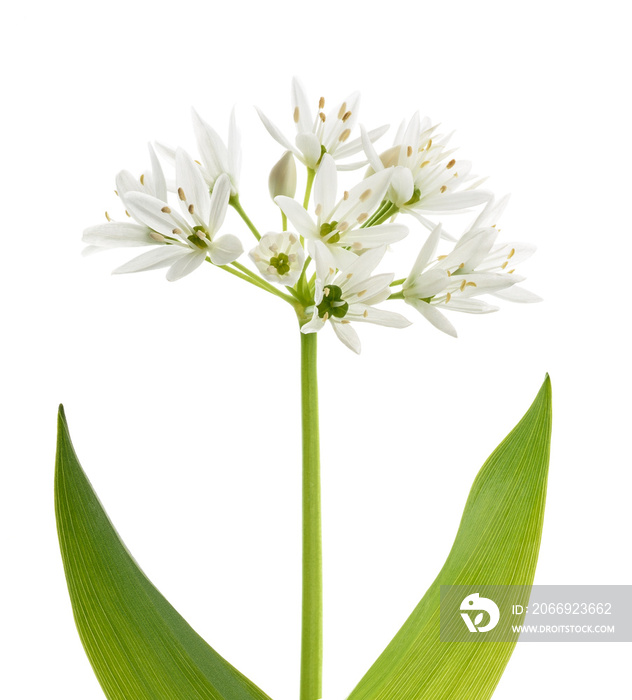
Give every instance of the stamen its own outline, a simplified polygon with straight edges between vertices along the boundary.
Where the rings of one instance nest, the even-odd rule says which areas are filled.
[[[181,201],[185,201],[186,199],[185,193],[181,187],[179,187],[177,191],[179,198]]]
[[[202,163],[200,161],[196,160],[194,162],[201,166],[202,166]]]
[[[447,190],[447,186],[445,185],[444,185],[440,188],[440,192],[443,193]]]
[[[190,204],[188,208],[189,213],[192,214],[194,213],[194,205],[192,204]]]
[[[451,299],[451,294],[449,291],[446,296],[445,303],[447,304]]]
[[[171,210],[169,206],[165,206],[161,208],[161,212],[169,214],[170,212],[171,214]]]
[[[321,214],[322,208],[321,204],[320,203],[316,205],[315,212],[316,216],[318,216]]]
[[[501,266],[502,269],[505,269],[507,267],[508,263],[508,261],[505,261]]]
[[[338,115],[338,119],[342,119],[345,114],[347,110],[346,107],[347,107],[346,102],[343,102],[339,110]]]
[[[343,200],[345,200],[346,201],[349,197],[349,193],[348,191],[344,191],[343,196]]]
[[[363,317],[366,318],[368,317],[368,309],[363,312]]]
[[[420,164],[420,168],[423,168],[429,164],[430,162],[429,160],[425,160]]]
[[[295,244],[296,243],[298,239],[296,235],[292,233],[290,233],[289,236],[289,240],[291,244]]]
[[[319,116],[322,122],[325,122],[326,120],[326,116],[322,111],[321,113],[320,111]]]
[[[160,234],[156,232],[153,231],[149,234],[152,239],[156,241],[156,242],[163,243],[165,242],[165,238]]]
[[[139,179],[140,179],[141,186],[142,185],[144,185],[144,174],[141,174]]]
[[[366,289],[357,293],[357,296],[360,297],[366,294],[367,290]]]
[[[326,311],[323,317],[323,321],[325,322],[327,321],[329,317],[329,313],[327,312]]]
[[[353,273],[349,273],[346,275],[346,279],[351,279],[353,275]]]
[[[105,211],[105,216],[108,222],[111,222],[112,220],[107,211]]]
[[[351,247],[355,250],[361,250],[362,248],[362,243],[358,241],[357,241],[353,243]]]
[[[125,214],[129,217],[131,218],[131,216],[127,210],[125,210]]]
[[[455,159],[452,159],[446,166],[447,169],[449,169],[453,167],[455,165],[456,161]]]
[[[333,267],[332,269],[330,266],[329,270],[329,274],[332,275],[333,275],[335,271]]]
[[[363,202],[370,196],[372,191],[371,189],[367,189],[360,195],[359,200]]]
[[[411,146],[408,146],[407,149],[407,155],[408,157],[412,156],[413,152],[413,150]]]
[[[448,257],[447,255],[442,255],[438,256],[437,260],[439,260],[439,261],[444,259]]]
[[[328,297],[330,293],[330,289],[329,287],[325,287],[323,291],[324,296],[327,297]]]
[[[463,280],[460,286],[460,291],[463,291],[466,286],[466,280]]]
[[[343,233],[347,230],[349,226],[348,222],[344,221],[345,222],[342,222],[338,225],[337,230],[342,233]]]
[[[293,119],[295,123],[298,123],[300,114],[298,105],[296,106],[293,113]]]
[[[178,228],[174,228],[172,231],[172,233],[176,235],[180,235],[182,234],[182,230]]]
[[[473,282],[469,281],[471,282],[467,282],[466,286],[470,286],[477,287],[477,284],[474,282]]]
[[[325,104],[325,99],[324,97],[320,97],[319,102],[319,107],[318,105],[319,110],[322,110],[324,108]]]
[[[447,276],[449,277],[453,274],[450,271],[450,270],[445,271],[447,272]]]
[[[511,251],[507,257],[508,260],[512,258],[515,253],[515,248],[512,248]]]
[[[512,269],[508,271],[508,274],[511,274],[515,272],[515,269]]]
[[[343,324],[347,324],[352,323],[348,320],[343,319],[341,322]]]
[[[465,267],[465,263],[463,262],[459,265],[458,269],[461,269]]]
[[[115,195],[116,195],[118,198],[119,194],[117,190],[114,190]]]
[[[350,134],[350,129],[346,128],[340,135],[338,141],[343,142],[347,140]]]
[[[432,139],[429,139],[426,146],[426,150],[430,150],[430,149],[432,146]]]
[[[361,224],[369,218],[367,213],[362,213],[356,219],[359,224]]]
[[[342,118],[343,123],[347,121],[349,119],[352,114],[352,112],[350,111],[346,111]]]

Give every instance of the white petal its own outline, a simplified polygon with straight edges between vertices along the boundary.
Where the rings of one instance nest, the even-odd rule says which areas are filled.
[[[146,226],[132,223],[120,222],[111,222],[94,226],[86,229],[83,234],[82,241],[92,246],[103,248],[132,247],[151,245],[156,245],[157,241],[151,237],[151,230]]]
[[[426,318],[430,323],[443,332],[453,337],[457,338],[457,333],[455,328],[439,310],[427,303],[417,299],[407,299],[406,301],[410,304]]]
[[[336,201],[337,191],[337,172],[335,162],[331,155],[325,154],[322,160],[315,178],[314,185],[314,201],[318,215],[318,221],[329,221],[329,215],[333,209]]]
[[[363,143],[361,138],[357,138],[342,145],[336,149],[336,159],[343,158],[353,155],[363,149]],[[377,140],[387,132],[389,128],[388,124],[369,131],[367,135],[371,143]],[[340,165],[338,169],[343,169]]]
[[[240,240],[231,234],[227,234],[213,240],[209,245],[211,261],[217,265],[225,265],[230,263],[237,259],[243,252],[243,248]]]
[[[294,199],[280,195],[274,200],[291,222],[299,234],[306,238],[319,239],[319,231],[316,225],[310,216],[302,206]]]
[[[337,336],[341,341],[341,342],[355,353],[360,354],[361,348],[361,344],[358,336],[356,332],[352,327],[350,323],[344,323],[332,320],[332,326]]]
[[[115,180],[116,187],[116,191],[125,205],[126,201],[126,195],[130,192],[135,192],[142,191],[143,187],[138,178],[134,177],[129,171],[123,170],[118,173]]]
[[[350,225],[354,224],[361,214],[369,214],[381,203],[388,188],[392,174],[392,169],[385,169],[370,176],[352,188],[347,199],[340,202],[335,211],[335,217],[341,223],[346,221]]]
[[[441,234],[442,225],[439,224],[433,228],[431,233],[422,247],[409,276],[405,284],[414,283],[415,278],[422,273],[430,261],[435,256]]]
[[[129,192],[126,197],[126,205],[132,215],[137,220],[152,229],[164,235],[173,236],[173,231],[176,226],[173,216],[168,212],[161,211],[167,207],[164,201],[159,200],[143,192]]]
[[[361,133],[361,142],[370,164],[374,172],[378,172],[384,169],[384,166],[380,158],[371,141],[368,133],[363,125],[360,125]]]
[[[192,204],[196,216],[206,225],[209,220],[211,209],[211,200],[208,187],[202,175],[199,165],[195,163],[189,154],[179,147],[176,152],[176,180],[180,196],[180,189],[184,194],[185,200],[178,197],[184,212],[188,214],[189,208]]]
[[[148,143],[148,145],[152,167],[152,182],[154,191],[153,194],[159,199],[165,201],[167,200],[167,189],[166,182],[163,170],[152,145]]]
[[[287,150],[292,151],[295,155],[300,156],[302,162],[302,154],[299,153],[297,149],[283,134],[266,116],[259,108],[256,108],[258,114],[264,126],[273,139],[275,140]]]
[[[312,119],[309,106],[309,102],[304,88],[301,82],[297,77],[293,77],[291,89],[291,98],[293,114],[293,118],[296,123],[297,133],[307,133],[312,131]],[[298,121],[295,119],[298,115]]]
[[[228,145],[228,165],[234,192],[233,194],[237,193],[241,168],[241,140],[239,130],[237,124],[235,109],[233,107],[229,124]]]
[[[320,331],[324,326],[326,322],[321,319],[318,315],[317,310],[315,310],[312,319],[301,327],[301,332],[306,334]]]
[[[373,324],[396,328],[404,328],[410,326],[411,322],[399,313],[389,311],[366,306],[360,314],[356,318],[355,307],[352,321],[373,323]],[[359,307],[362,305],[355,305]]]
[[[219,229],[223,223],[227,209],[231,193],[231,187],[230,180],[227,174],[222,174],[216,181],[210,197],[210,210],[208,218],[208,228],[211,239]]]
[[[414,182],[411,170],[406,167],[398,166],[394,168],[389,188],[389,197],[393,203],[399,207],[402,206],[412,198],[414,191]]]
[[[356,260],[358,256],[351,251],[336,245],[326,245],[325,247],[329,250],[334,261],[333,268],[345,269]]]
[[[442,308],[452,311],[475,314],[481,314],[494,312],[499,310],[499,307],[493,306],[479,299],[464,299],[457,297],[452,299],[449,303],[442,305]]]
[[[445,270],[438,268],[427,271],[415,279],[410,286],[404,286],[404,297],[415,297],[419,299],[424,299],[432,297],[441,292],[445,289],[450,279]]]
[[[516,286],[494,293],[493,295],[504,300],[521,303],[534,303],[542,301],[542,298],[523,288]]]
[[[373,271],[381,261],[386,251],[386,246],[370,249],[360,256],[356,256],[350,265],[343,267],[343,276],[347,281],[341,282],[341,288],[350,288],[356,286],[356,280],[360,281],[368,279]]]
[[[398,224],[382,224],[377,226],[372,226],[365,228],[357,228],[344,233],[341,241],[346,245],[350,245],[354,243],[362,244],[362,248],[373,248],[394,243],[403,239],[408,235],[408,230],[406,226]]]
[[[331,279],[338,265],[334,257],[334,246],[328,246],[319,240],[314,240],[309,242],[309,252],[315,263],[317,279],[317,282],[325,283]],[[317,293],[316,297],[317,303],[321,303]]]
[[[440,213],[467,209],[488,201],[490,194],[481,190],[476,190],[433,195],[423,199],[415,207],[436,213]]]
[[[229,171],[228,154],[226,147],[216,131],[199,116],[195,109],[192,109],[192,116],[194,131],[201,157],[204,164],[214,180],[222,173]]]
[[[160,247],[142,254],[136,257],[113,271],[113,274],[122,274],[159,269],[169,266],[177,260],[190,254],[190,248],[182,246],[160,246]]]
[[[177,260],[171,266],[167,273],[166,278],[169,281],[175,281],[180,279],[189,274],[199,267],[206,260],[206,254],[203,250],[199,252],[191,250],[191,252]]]
[[[320,141],[316,135],[312,133],[300,133],[295,137],[296,145],[303,155],[302,161],[310,168],[315,170],[321,157],[321,145]]]

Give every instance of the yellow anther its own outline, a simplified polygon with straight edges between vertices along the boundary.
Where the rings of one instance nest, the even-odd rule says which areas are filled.
[[[451,294],[449,291],[446,296],[445,303],[448,303],[451,299]]]
[[[366,294],[367,290],[366,289],[357,293],[357,296],[360,297]]]
[[[408,157],[412,156],[413,152],[413,150],[411,146],[408,146],[407,149],[407,155]]]
[[[420,168],[423,168],[429,164],[430,162],[429,160],[425,160],[420,164]]]
[[[142,185],[144,185],[144,174],[141,174],[139,179],[140,179],[141,186]]]
[[[320,203],[316,205],[315,212],[316,216],[318,216],[320,215],[322,211],[322,207]]]
[[[447,258],[447,255],[442,255],[438,256],[437,260],[439,260],[439,261],[444,259]]]
[[[338,141],[343,142],[347,140],[350,134],[350,129],[346,128],[340,135]]]
[[[322,110],[324,108],[325,104],[325,99],[324,97],[320,97],[318,106],[319,110]]]
[[[474,282],[470,282],[472,281],[468,282],[467,282],[466,286],[478,287],[476,286],[478,285]]]
[[[165,206],[161,208],[161,212],[169,214],[170,212],[171,214],[171,210],[169,206]]]
[[[368,317],[368,309],[363,312],[363,317],[366,318]]]
[[[332,275],[333,275],[335,271],[333,267],[332,269],[330,266],[329,270],[329,274]]]
[[[337,226],[337,230],[342,233],[343,233],[347,230],[349,226],[348,222],[344,221]]]
[[[327,321],[329,317],[329,313],[327,312],[326,311],[323,317],[323,321],[325,322]]]
[[[362,243],[358,241],[357,241],[353,243],[351,247],[352,249],[358,251],[362,250]]]
[[[189,213],[192,214],[194,213],[194,205],[192,204],[190,204],[188,208]]]
[[[357,217],[357,221],[360,225],[361,224],[369,218],[367,213],[362,213]]]
[[[293,119],[295,123],[298,123],[300,114],[299,108],[300,107],[296,106],[293,113]]]
[[[343,115],[342,120],[344,122],[348,121],[348,120],[351,116],[351,111],[348,111]]]
[[[432,139],[429,139],[426,146],[426,150],[430,150],[430,149],[432,146]]]
[[[367,189],[361,194],[359,198],[362,202],[366,201],[371,194],[372,190],[371,189]]]
[[[344,320],[344,319],[340,322],[343,324],[348,324],[351,322],[348,320]]]
[[[502,269],[505,269],[507,267],[508,263],[508,261],[505,261],[501,266]]]
[[[324,112],[320,112],[319,115],[320,118],[322,122],[325,122],[326,120],[326,114],[325,116]]]
[[[328,297],[330,293],[330,289],[329,287],[325,287],[323,291],[324,296],[327,297]]]
[[[173,234],[176,235],[181,235],[182,233],[181,229],[178,228],[174,228],[172,231]]]
[[[338,119],[342,119],[345,114],[347,111],[347,107],[346,102],[343,102],[339,110],[338,115]]]
[[[112,220],[107,211],[105,211],[105,216],[108,222],[112,221]]]
[[[460,286],[460,291],[463,291],[465,289],[466,285],[466,280],[463,280]]]
[[[511,259],[515,253],[515,248],[512,248],[511,251],[507,257],[507,260]]]
[[[199,160],[195,160],[194,162],[201,166],[202,166],[202,164]]]
[[[444,185],[440,188],[440,192],[443,193],[447,190],[447,186],[445,185]]]
[[[179,198],[181,201],[185,201],[186,199],[185,193],[184,192],[182,188],[180,186],[177,191]]]
[[[353,273],[349,273],[346,275],[346,279],[351,279],[353,275]]]
[[[450,270],[445,271],[447,272],[447,276],[449,277],[453,274],[450,271]]]
[[[515,269],[512,269],[508,271],[508,274],[511,274],[515,272]]]
[[[459,265],[458,269],[461,269],[465,267],[465,263],[463,262]]]
[[[343,200],[345,200],[346,201],[349,197],[349,193],[348,191],[344,191],[343,196]]]
[[[455,165],[456,161],[455,159],[452,159],[446,166],[447,169],[449,169],[453,167]]]
[[[116,195],[118,198],[119,194],[117,190],[114,190],[115,195]]]
[[[127,210],[125,210],[125,214],[129,217],[131,218],[131,216]]]

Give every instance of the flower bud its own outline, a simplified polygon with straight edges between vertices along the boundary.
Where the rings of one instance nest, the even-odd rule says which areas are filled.
[[[271,169],[268,182],[270,195],[274,201],[275,196],[281,195],[293,198],[296,192],[297,180],[296,166],[293,155],[290,151],[286,151],[280,160]]]

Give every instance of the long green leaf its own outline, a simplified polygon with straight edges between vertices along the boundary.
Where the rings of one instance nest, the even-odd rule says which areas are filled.
[[[214,651],[185,621],[150,582],[130,555],[114,528],[81,467],[72,445],[64,413],[60,406],[55,481],[55,507],[61,552],[76,624],[85,650],[106,696],[113,700],[269,700],[268,696]]]
[[[551,429],[551,388],[548,376],[528,412],[488,459],[474,481],[452,549],[438,576],[406,622],[349,696],[348,700],[484,700],[490,698],[514,649],[515,642],[462,643],[440,641],[439,615],[440,587],[452,585],[513,585],[530,586],[533,582],[541,538],[546,492]]]

